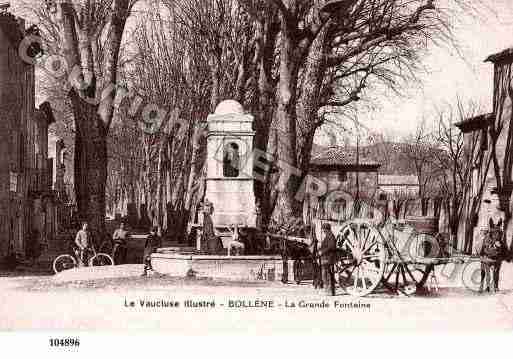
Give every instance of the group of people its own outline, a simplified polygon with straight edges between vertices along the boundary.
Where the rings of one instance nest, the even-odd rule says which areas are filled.
[[[76,234],[74,243],[77,258],[80,264],[83,265],[88,262],[88,259],[95,253],[94,245],[91,234],[89,230],[89,226],[87,222],[83,222],[81,228]],[[119,226],[114,232],[112,236],[112,243],[113,243],[111,255],[112,258],[116,264],[124,264],[126,261],[128,250],[128,243],[129,233],[122,221]],[[157,248],[161,247],[162,243],[161,237],[158,235],[158,231],[156,227],[153,227],[146,239],[144,248],[143,259],[144,268],[142,276],[146,276],[151,269],[152,271],[151,260],[151,255]]]
[[[491,260],[482,262],[480,291],[498,291],[500,267],[505,251],[505,244],[503,243],[502,220],[495,225],[491,219],[488,231],[486,230],[480,255],[486,257]],[[334,266],[337,260],[337,241],[329,223],[323,223],[321,227],[323,235],[319,247],[316,240],[311,251],[319,261],[319,278],[320,287],[324,288],[328,294],[334,295],[335,289],[335,279]],[[220,238],[216,233],[212,219],[213,207],[207,202],[204,211],[202,250],[210,254],[218,254],[224,249]],[[87,259],[94,251],[93,242],[89,231],[87,222],[83,222],[82,227],[77,233],[74,242],[77,252],[77,259],[82,263],[87,263]],[[126,263],[127,251],[127,242],[129,233],[122,222],[112,235],[113,246],[112,257],[116,264]],[[156,228],[152,228],[145,242],[143,258],[144,269],[142,275],[146,276],[151,269],[151,254],[163,244]],[[234,243],[240,243],[244,250],[243,243],[238,241],[238,227],[234,226]]]
[[[312,253],[316,253],[320,261],[321,279],[322,287],[329,293],[333,295],[335,288],[335,279],[334,266],[337,260],[336,253],[336,239],[329,223],[322,223],[323,238],[321,242],[319,248],[311,249]],[[223,253],[223,244],[220,238],[216,233],[212,217],[214,209],[212,203],[206,200],[203,207],[203,227],[201,241],[201,251],[210,254],[218,254]],[[239,237],[238,226],[234,225],[232,229],[232,239],[228,246],[228,254],[241,254],[244,250],[244,243],[241,242]]]

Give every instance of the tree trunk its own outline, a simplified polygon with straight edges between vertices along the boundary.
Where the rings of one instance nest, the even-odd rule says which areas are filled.
[[[103,241],[105,233],[105,215],[106,211],[105,194],[105,187],[107,179],[107,131],[105,130],[103,122],[98,113],[98,107],[82,101],[75,91],[71,94],[72,99],[76,128],[76,133],[75,154],[78,158],[75,164],[75,169],[78,170],[75,174],[77,194],[77,205],[81,216],[81,220],[89,222],[95,243],[98,245]]]
[[[276,115],[273,120],[272,129],[275,141],[272,142],[275,147],[273,152],[277,154],[277,166],[279,170],[278,191],[273,217],[279,220],[301,217],[301,206],[295,197],[299,186],[296,151],[296,97],[298,74],[298,67],[296,55],[297,43],[295,25],[291,26],[285,15],[281,13],[281,28],[280,59],[279,70],[278,99]],[[289,0],[289,11],[294,12],[297,5],[295,0]]]
[[[298,124],[298,141],[297,146],[299,158],[298,159],[298,165],[304,176],[308,173],[310,164],[314,136],[320,122],[318,118],[318,110],[320,107],[322,82],[325,69],[325,64],[326,28],[323,28],[311,45],[309,53],[305,66],[304,77],[301,84],[301,95],[298,100],[297,110]]]
[[[193,202],[194,191],[193,190],[194,184],[200,172],[200,168],[199,164],[200,160],[200,146],[202,131],[201,125],[195,122],[192,126],[192,143],[190,167],[190,173],[188,178],[186,194],[185,199],[185,210],[191,210],[191,205]]]

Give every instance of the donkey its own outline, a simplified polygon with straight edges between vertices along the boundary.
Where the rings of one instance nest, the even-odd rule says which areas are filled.
[[[481,279],[479,292],[483,292],[483,288],[487,291],[495,292],[499,290],[499,284],[500,268],[506,252],[504,239],[503,224],[502,218],[495,224],[492,218],[490,218],[488,230],[484,230],[480,255],[486,257],[481,262]]]

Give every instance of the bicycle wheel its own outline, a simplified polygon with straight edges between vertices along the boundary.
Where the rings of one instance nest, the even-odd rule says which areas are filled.
[[[95,255],[89,260],[89,266],[99,266],[114,265],[114,262],[111,256],[107,254],[103,253],[99,253]]]
[[[55,274],[56,274],[68,269],[75,268],[77,265],[76,259],[71,255],[67,254],[65,254],[58,256],[53,262],[53,269]]]

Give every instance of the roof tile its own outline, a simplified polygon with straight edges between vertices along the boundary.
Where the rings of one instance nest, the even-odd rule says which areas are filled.
[[[356,148],[352,147],[332,146],[320,152],[313,156],[311,160],[311,164],[315,166],[357,166],[357,155]],[[360,153],[358,164],[365,166],[380,166],[380,163]]]

